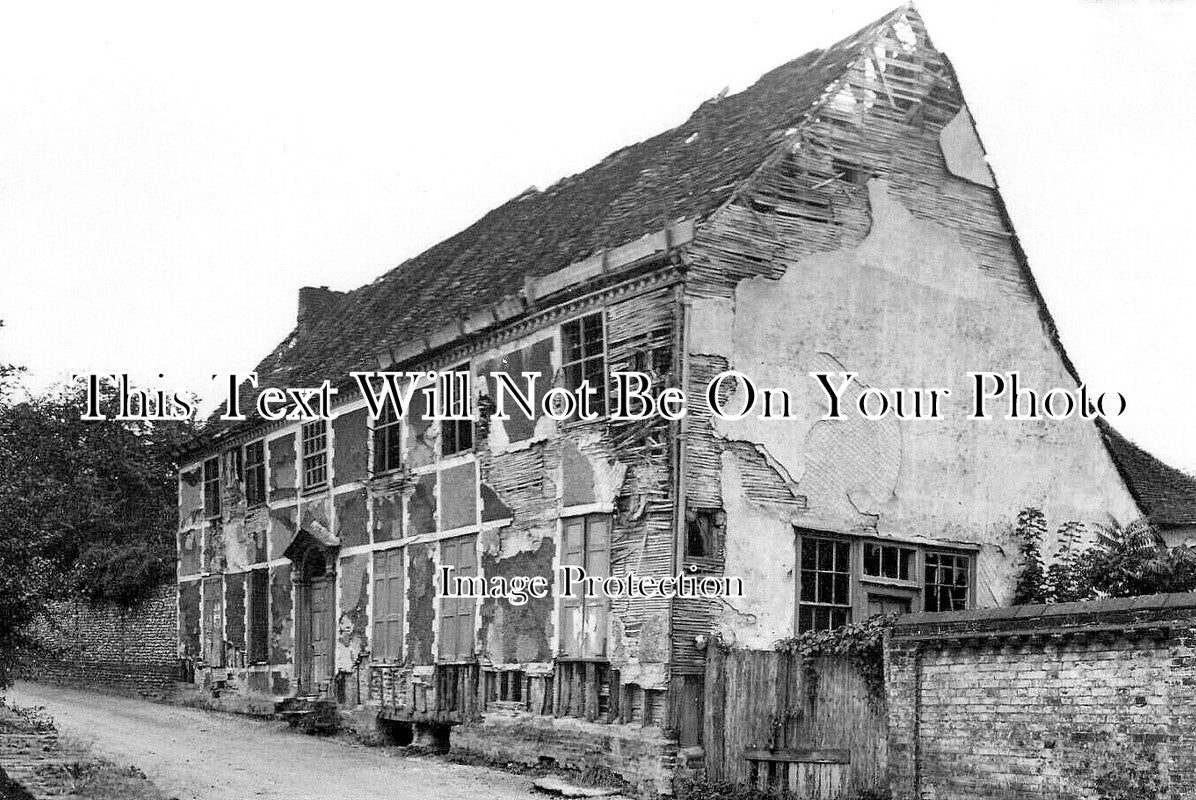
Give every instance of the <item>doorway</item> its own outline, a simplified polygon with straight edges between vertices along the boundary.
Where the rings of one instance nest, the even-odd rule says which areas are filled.
[[[333,625],[335,576],[329,571],[329,561],[319,549],[312,547],[302,557],[296,589],[296,639],[295,660],[298,694],[306,696],[328,694],[332,667],[334,626]]]

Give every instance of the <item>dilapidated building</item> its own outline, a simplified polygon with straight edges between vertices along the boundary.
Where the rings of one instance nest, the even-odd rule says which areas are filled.
[[[811,52],[768,73],[744,92],[709,100],[678,128],[616,152],[585,172],[516,197],[458,234],[353,292],[303,288],[297,328],[256,368],[263,386],[341,385],[333,421],[212,423],[180,472],[179,647],[196,683],[226,699],[267,709],[291,697],[319,698],[362,720],[452,727],[452,740],[521,759],[597,764],[647,791],[666,791],[673,767],[702,760],[707,642],[768,649],[777,639],[882,612],[993,606],[1009,602],[1016,554],[1007,534],[1021,508],[1040,506],[1051,523],[1135,518],[1141,510],[1092,420],[967,420],[968,371],[1019,372],[1023,386],[1075,388],[1079,383],[1016,238],[951,65],[934,47],[916,10],[905,6],[828,49]],[[548,417],[428,423],[415,408],[405,419],[371,418],[348,373],[376,369],[470,371],[480,395],[493,396],[492,370],[540,373],[538,392],[632,369],[689,392],[689,413],[681,420],[555,422]],[[463,599],[439,596],[436,577],[441,564],[461,575],[554,577],[562,564],[610,574],[741,576],[744,597],[719,599],[612,598],[604,601]],[[813,371],[856,373],[847,401],[874,387],[946,387],[958,401],[940,420],[829,420]],[[701,399],[711,378],[729,368],[793,393],[789,420],[716,419]]]

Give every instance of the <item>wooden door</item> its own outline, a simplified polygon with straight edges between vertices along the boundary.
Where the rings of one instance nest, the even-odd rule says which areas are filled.
[[[310,618],[311,634],[310,639],[312,688],[318,690],[329,681],[331,674],[331,661],[333,652],[332,607],[332,579],[327,577],[313,579],[310,589]]]

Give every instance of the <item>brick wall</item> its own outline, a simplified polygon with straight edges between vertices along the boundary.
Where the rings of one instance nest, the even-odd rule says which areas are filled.
[[[1138,800],[1196,798],[1196,595],[1186,594],[907,616],[893,631],[886,643],[890,771],[893,800],[975,798],[1076,800],[1086,798]]]
[[[34,636],[39,646],[28,655],[22,671],[27,679],[130,694],[164,696],[170,692],[178,672],[176,607],[174,583],[168,583],[158,587],[149,598],[128,609],[110,605],[91,605],[80,600],[53,604],[48,613],[38,621]]]

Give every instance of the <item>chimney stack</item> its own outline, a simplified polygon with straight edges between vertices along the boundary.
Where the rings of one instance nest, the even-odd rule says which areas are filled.
[[[344,295],[344,293],[331,290],[326,286],[315,287],[307,286],[299,289],[297,323],[301,333],[314,327]]]

